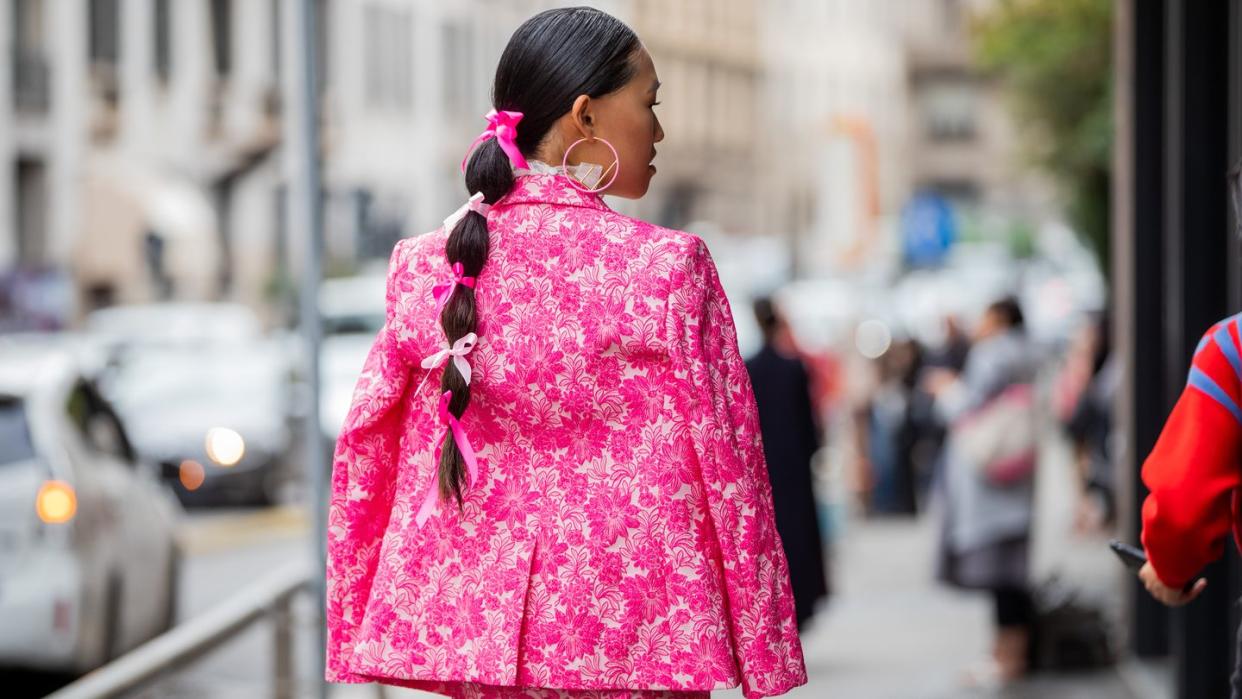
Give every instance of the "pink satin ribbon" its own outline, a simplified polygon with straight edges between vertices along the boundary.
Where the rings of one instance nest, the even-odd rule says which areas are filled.
[[[514,111],[499,111],[492,109],[486,116],[489,126],[475,140],[469,148],[461,164],[462,172],[465,172],[470,155],[478,145],[492,138],[496,138],[499,144],[515,168],[527,169],[528,165],[516,144],[517,124],[523,119],[523,113]]]
[[[472,371],[470,363],[464,357],[470,353],[477,343],[477,334],[469,333],[456,341],[451,347],[447,347],[423,359],[420,366],[428,371],[420,382],[414,393],[418,395],[431,374],[430,370],[440,367],[450,356],[467,385],[472,381]]]
[[[440,397],[438,409],[441,421],[447,425],[444,440],[453,438],[465,461],[471,485],[477,480],[478,472],[477,457],[460,422],[449,411],[449,405],[452,395],[452,391],[446,391]],[[420,528],[429,517],[439,512],[439,498],[438,477],[443,442],[436,448],[433,473],[426,496],[416,516],[416,523]]]
[[[433,294],[436,301],[436,315],[438,318],[458,284],[474,289],[477,278],[464,276],[464,268],[461,262],[457,262],[452,265],[453,276],[448,283],[438,284],[433,287]]]
[[[486,217],[491,209],[490,205],[484,202],[484,194],[481,192],[475,192],[468,200],[465,204],[444,220],[443,224],[445,233],[451,233],[456,225],[467,212],[472,211]]]
[[[425,358],[420,365],[425,369],[433,369],[444,363],[451,356],[454,363],[468,385],[471,381],[472,375],[470,363],[464,357],[471,352],[477,342],[477,334],[469,333],[460,338],[450,347],[441,350]]]

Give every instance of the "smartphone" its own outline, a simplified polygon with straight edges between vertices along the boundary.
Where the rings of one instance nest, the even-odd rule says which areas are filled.
[[[1137,573],[1147,562],[1147,558],[1144,551],[1136,547],[1124,543],[1117,540],[1113,540],[1108,544],[1113,551],[1129,569]]]
[[[1120,559],[1127,568],[1136,573],[1147,563],[1147,557],[1143,550],[1116,540],[1111,540],[1109,546]],[[1183,592],[1188,593],[1192,590],[1198,578],[1193,578],[1183,587]]]

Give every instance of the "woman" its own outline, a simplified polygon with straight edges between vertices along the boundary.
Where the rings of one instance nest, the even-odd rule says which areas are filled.
[[[715,268],[700,239],[616,214],[599,195],[641,198],[656,170],[650,165],[663,132],[654,111],[658,81],[650,56],[628,26],[595,9],[573,8],[543,12],[524,23],[511,38],[498,65],[488,126],[462,164],[471,198],[440,230],[397,243],[387,287],[388,320],[370,354],[335,452],[328,531],[328,680],[339,682],[379,681],[463,697],[705,697],[709,690],[742,685],[747,697],[774,696],[806,682],[786,562],[776,530],[753,397]]]
[[[942,481],[945,517],[939,562],[941,579],[954,586],[989,591],[994,599],[997,630],[992,659],[967,673],[966,682],[976,685],[993,685],[1019,679],[1025,674],[1034,608],[1027,581],[1027,557],[1032,515],[1035,455],[1034,420],[1030,389],[1034,366],[1024,332],[1023,314],[1016,300],[1008,299],[992,304],[982,317],[961,377],[943,371],[929,376],[929,389],[936,397],[936,410],[950,427]]]

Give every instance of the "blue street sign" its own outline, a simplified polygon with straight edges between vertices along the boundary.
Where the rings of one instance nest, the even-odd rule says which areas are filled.
[[[933,266],[942,263],[956,239],[957,234],[956,223],[949,203],[937,194],[921,193],[912,198],[903,211],[901,223],[903,255],[906,262],[912,266]]]

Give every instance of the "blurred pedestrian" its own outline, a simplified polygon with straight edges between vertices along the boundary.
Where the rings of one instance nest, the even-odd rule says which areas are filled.
[[[934,351],[927,353],[926,366],[945,368],[955,372],[962,372],[971,347],[971,340],[968,333],[963,328],[960,320],[956,315],[950,314],[943,318],[943,324],[944,336],[939,346]]]
[[[922,349],[915,340],[907,339],[895,342],[878,360],[879,383],[870,397],[865,417],[865,450],[870,470],[871,490],[867,510],[871,515],[914,515],[917,511],[915,451],[920,437],[916,416],[921,393],[917,385],[922,365]]]
[[[1035,454],[1033,398],[1031,388],[1035,366],[1024,330],[1023,314],[1017,300],[1007,299],[992,304],[983,315],[961,375],[943,369],[928,374],[928,390],[936,396],[936,409],[950,426],[943,481],[944,513],[938,575],[943,581],[957,587],[989,591],[994,601],[996,634],[992,657],[969,671],[966,680],[973,685],[994,685],[1016,680],[1026,673],[1034,606],[1028,585],[1028,549],[1031,526]]]
[[[1236,544],[1242,551],[1242,406],[1242,338],[1238,314],[1216,324],[1204,335],[1194,355],[1187,385],[1142,469],[1142,478],[1150,492],[1142,508],[1142,542],[1149,560],[1138,575],[1152,596],[1168,606],[1181,606],[1195,599],[1206,588],[1206,579],[1195,579],[1203,567],[1221,556],[1231,530]],[[1242,160],[1231,170],[1229,186],[1236,222],[1242,221]],[[1242,699],[1242,628],[1237,641],[1237,660],[1231,682],[1233,698]],[[1235,232],[1242,239],[1242,222]]]
[[[789,565],[797,619],[800,628],[813,616],[816,604],[828,593],[822,538],[819,527],[812,474],[812,460],[820,445],[820,432],[811,403],[808,373],[800,359],[785,354],[778,349],[775,338],[788,330],[785,321],[768,297],[754,301],[753,309],[764,339],[763,347],[745,364],[754,390],[768,471],[770,477],[776,524]]]
[[[334,682],[384,682],[461,697],[699,698],[739,682],[747,696],[775,696],[807,682],[786,561],[777,531],[753,394],[738,349],[731,312],[710,255],[701,239],[621,215],[605,204],[602,194],[638,199],[657,172],[651,163],[664,133],[654,110],[659,84],[651,57],[630,28],[601,10],[579,7],[545,10],[518,27],[501,55],[492,91],[493,109],[462,165],[470,199],[436,231],[397,242],[387,284],[387,319],[370,352],[334,454],[327,551],[327,679]]]

